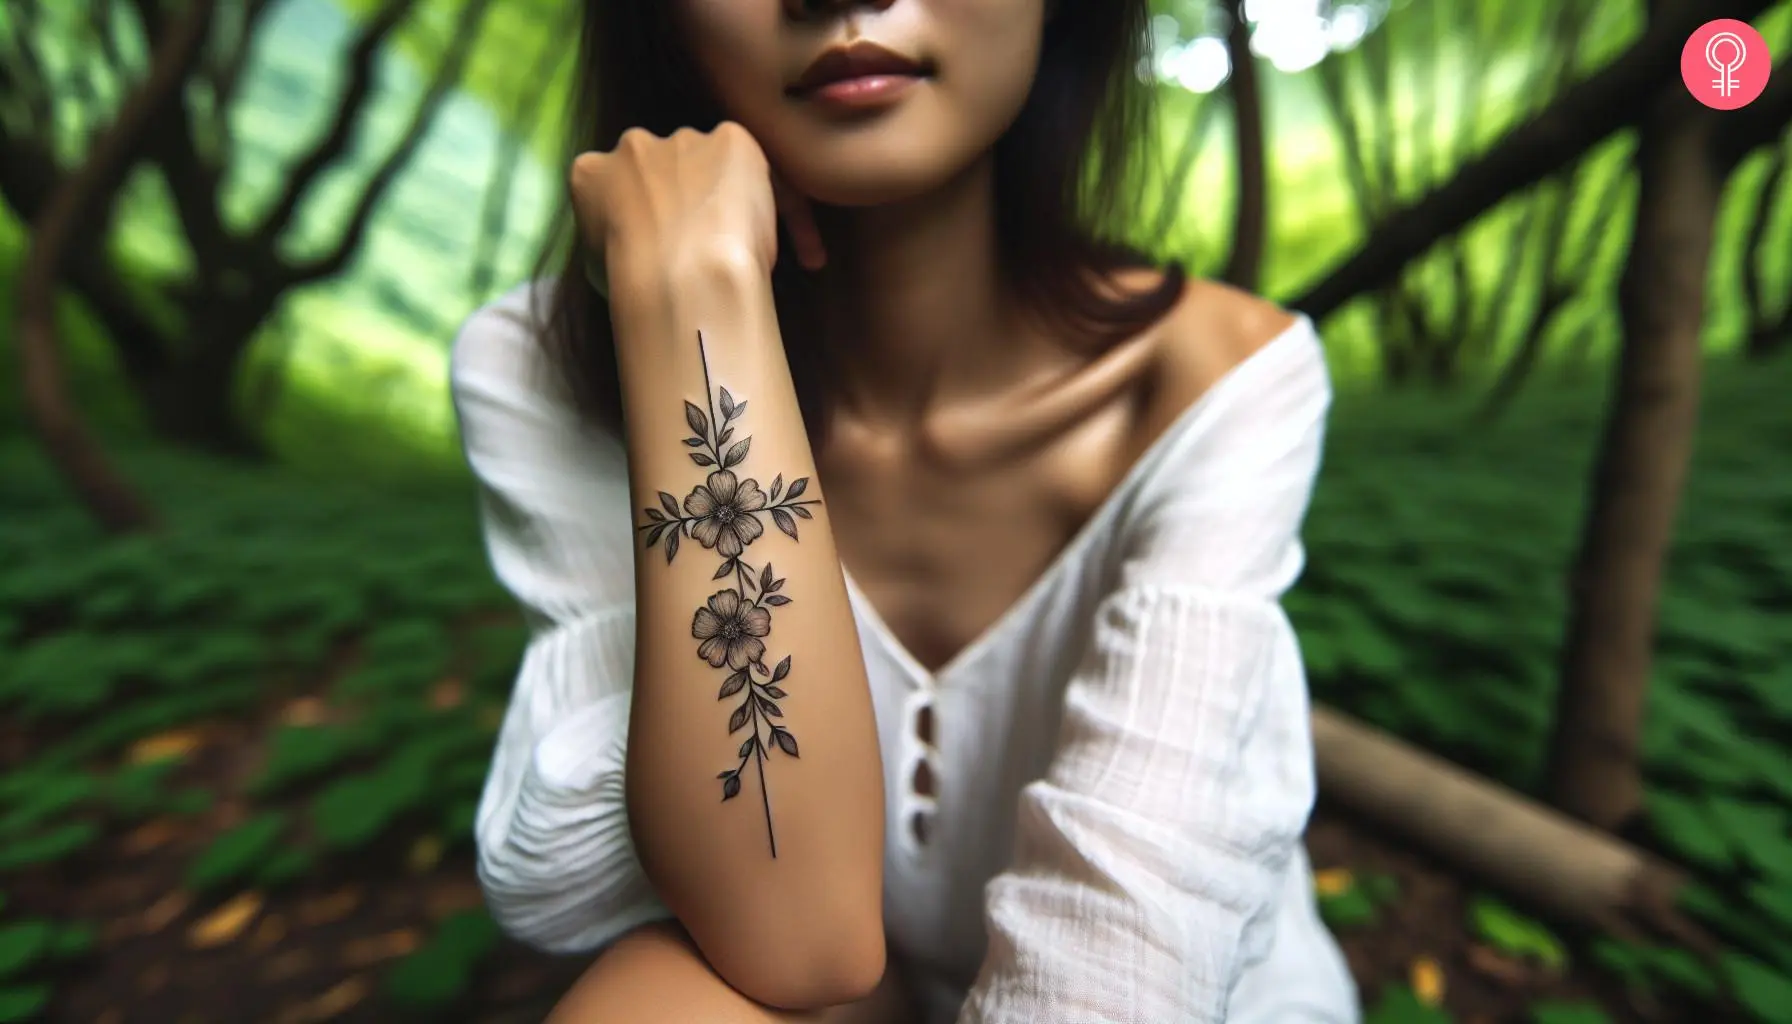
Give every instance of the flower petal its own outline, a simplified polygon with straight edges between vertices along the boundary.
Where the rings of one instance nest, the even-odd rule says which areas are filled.
[[[733,558],[740,555],[744,549],[738,534],[732,526],[725,528],[718,526],[718,536],[715,546],[716,551],[726,558]]]
[[[730,505],[735,503],[738,487],[736,475],[727,470],[720,470],[710,474],[707,480],[707,485],[718,505]]]
[[[721,631],[723,624],[722,618],[708,608],[699,608],[695,613],[692,629],[692,637],[699,639],[708,639],[715,636]]]
[[[764,527],[755,515],[746,514],[739,516],[728,526],[736,536],[743,549],[764,534]]]
[[[740,617],[742,631],[748,635],[756,637],[763,637],[769,635],[771,624],[771,616],[768,610],[760,607],[753,607],[749,606],[742,610]]]
[[[731,587],[720,591],[711,596],[707,602],[710,609],[723,620],[734,619],[738,617],[742,602],[740,593]]]
[[[728,645],[728,662],[735,670],[744,669],[762,659],[765,651],[765,644],[756,638],[744,637]]]
[[[761,491],[755,479],[749,478],[740,482],[734,501],[735,506],[742,511],[757,511],[764,508],[768,502],[767,494]]]
[[[717,636],[706,640],[701,644],[698,650],[698,655],[705,660],[713,667],[721,667],[725,661],[731,661],[735,644],[731,644],[721,637]]]
[[[712,515],[701,518],[689,526],[689,535],[706,548],[715,548],[725,531],[720,519]],[[724,556],[731,557],[740,552],[737,550],[731,553],[724,550]]]
[[[712,514],[719,504],[714,494],[704,485],[697,485],[687,497],[684,502],[684,507],[686,514],[695,517],[703,517]]]

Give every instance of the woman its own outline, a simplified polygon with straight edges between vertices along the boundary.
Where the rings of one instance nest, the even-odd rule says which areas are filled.
[[[598,953],[554,1021],[638,1021],[1355,1021],[1354,989],[1316,914],[1300,840],[1314,795],[1306,690],[1294,636],[1277,603],[1302,564],[1297,536],[1320,453],[1329,388],[1314,328],[1257,299],[1160,268],[1100,238],[1133,196],[1146,0],[607,0],[584,5],[581,155],[570,176],[580,238],[558,279],[517,291],[473,316],[455,344],[452,386],[496,570],[534,627],[477,820],[481,876],[494,915],[514,935],[551,951]]]

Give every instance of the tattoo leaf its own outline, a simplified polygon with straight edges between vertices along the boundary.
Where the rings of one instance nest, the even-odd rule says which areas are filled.
[[[735,417],[735,405],[733,397],[726,388],[719,388],[719,405],[724,421],[731,420]]]
[[[730,675],[723,684],[718,695],[718,700],[725,699],[733,695],[743,689],[748,681],[749,676],[747,670],[741,670]]]
[[[777,501],[783,486],[782,476],[778,473],[774,478],[769,491],[769,500],[773,502]]]
[[[723,800],[729,800],[739,795],[741,784],[737,773],[729,773],[723,783]]]
[[[806,476],[795,480],[791,483],[787,497],[789,500],[793,500],[801,496],[806,490],[809,480]]]
[[[740,746],[737,756],[744,758],[750,755],[754,750],[757,744],[757,737],[749,737]]]
[[[728,730],[731,734],[746,726],[751,710],[751,704],[743,703],[731,716]]]
[[[751,442],[751,437],[742,440],[729,449],[725,454],[722,469],[730,468],[739,464],[747,457]]]
[[[791,603],[791,598],[777,594],[770,594],[764,598],[765,603],[774,606],[780,607]]]
[[[798,539],[796,525],[789,512],[781,508],[773,508],[771,512],[774,522],[780,530],[793,539]]]
[[[782,751],[792,757],[798,757],[798,745],[793,735],[784,729],[775,729],[773,733],[774,742]]]
[[[738,418],[743,417],[750,402],[745,401],[740,401],[735,406],[733,417]]]
[[[686,421],[692,431],[701,437],[707,437],[709,429],[708,418],[704,411],[691,402],[686,401],[684,406]]]
[[[678,552],[681,534],[676,528],[669,532],[665,550],[667,563],[670,564]]]
[[[717,437],[716,442],[718,447],[728,444],[734,433],[733,427],[731,427],[723,430]]]
[[[645,509],[644,511],[649,520],[658,523],[663,523],[665,520],[665,515],[658,510],[650,507]]]
[[[698,448],[702,447],[706,444],[705,440],[699,437],[690,437],[683,440],[685,446],[693,448]]]
[[[799,505],[797,506],[791,506],[791,511],[797,516],[805,520],[813,518],[811,512],[805,507]]]
[[[791,657],[787,655],[778,662],[772,674],[772,681],[777,682],[782,680],[788,676],[791,668]]]
[[[760,577],[760,586],[761,590],[769,590],[773,589],[774,575],[772,566],[769,562],[763,567]]]
[[[718,568],[712,577],[712,580],[719,580],[726,576],[735,570],[735,559],[727,559]]]
[[[787,696],[787,692],[781,688],[773,685],[767,685],[764,689],[767,696],[775,700],[782,699]]]
[[[658,495],[661,505],[665,510],[667,514],[673,518],[679,518],[680,512],[677,500],[674,496],[664,491],[660,491]]]
[[[782,712],[780,708],[769,699],[756,696],[755,700],[762,712],[770,716],[777,717],[782,717]]]
[[[694,463],[699,466],[711,466],[715,465],[714,460],[706,454],[698,452],[693,452],[688,455]]]

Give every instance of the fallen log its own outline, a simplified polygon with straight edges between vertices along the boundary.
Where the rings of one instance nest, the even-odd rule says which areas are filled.
[[[1705,956],[1715,955],[1719,944],[1677,909],[1675,903],[1686,882],[1683,873],[1656,857],[1336,711],[1316,707],[1312,719],[1320,791],[1331,804],[1387,830],[1446,865],[1503,892],[1554,919],[1636,941],[1665,939]]]

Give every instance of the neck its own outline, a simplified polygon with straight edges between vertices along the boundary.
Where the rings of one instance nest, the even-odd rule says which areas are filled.
[[[955,397],[986,392],[1014,380],[1024,364],[1019,358],[1036,340],[1036,332],[1026,331],[1000,276],[992,160],[986,159],[935,192],[897,205],[837,212],[838,221],[829,228],[830,257],[837,261],[838,299],[830,311],[839,377],[835,383],[841,402],[859,418],[913,423]]]

